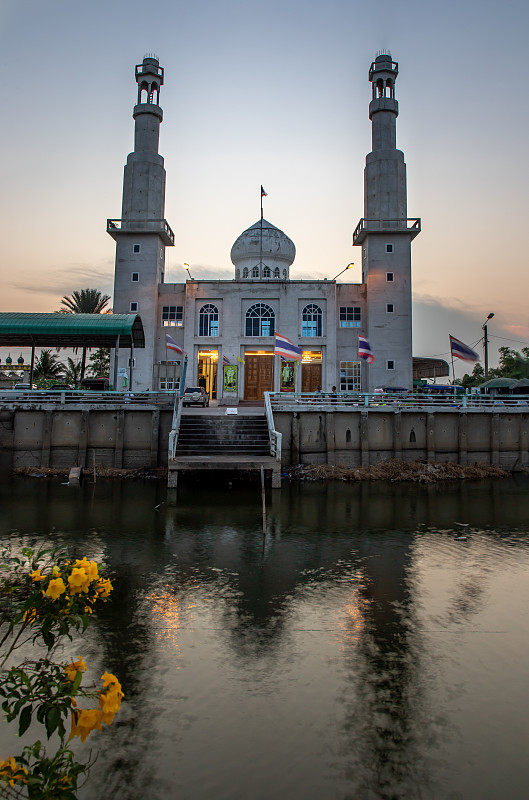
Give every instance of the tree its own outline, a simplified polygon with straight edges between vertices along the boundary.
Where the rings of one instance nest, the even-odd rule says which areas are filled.
[[[109,377],[110,369],[110,350],[106,348],[98,348],[90,356],[89,361],[88,372],[91,377]]]
[[[64,372],[64,364],[58,360],[57,354],[53,353],[48,349],[43,349],[35,364],[33,374],[34,379],[38,381],[47,380],[58,380],[63,378]]]
[[[79,383],[81,370],[81,361],[75,361],[69,357],[67,359],[65,375],[65,381],[70,385],[75,386]]]
[[[65,307],[60,309],[61,313],[73,313],[77,314],[86,313],[90,314],[101,313],[105,310],[110,299],[108,295],[102,294],[100,290],[87,288],[73,292],[71,296],[62,296],[61,305]],[[84,378],[86,362],[86,356],[87,348],[83,347],[82,354],[80,380]]]

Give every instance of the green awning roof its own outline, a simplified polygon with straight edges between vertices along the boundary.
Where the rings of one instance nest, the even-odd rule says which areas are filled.
[[[136,314],[72,314],[56,312],[52,313],[29,313],[7,312],[0,314],[0,346],[74,347],[115,347],[119,335],[119,346],[141,348],[145,348],[145,336],[140,316]]]

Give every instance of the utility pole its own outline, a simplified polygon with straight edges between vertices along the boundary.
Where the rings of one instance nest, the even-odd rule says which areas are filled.
[[[494,317],[494,313],[489,313],[482,327],[484,334],[483,338],[484,352],[484,368],[485,380],[488,380],[488,328],[487,324],[490,319]]]

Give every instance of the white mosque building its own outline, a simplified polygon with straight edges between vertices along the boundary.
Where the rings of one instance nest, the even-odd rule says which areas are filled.
[[[366,157],[364,215],[353,234],[353,244],[361,247],[362,283],[338,283],[334,280],[291,280],[289,271],[296,254],[294,243],[283,231],[262,218],[238,236],[230,252],[235,274],[232,280],[194,280],[189,276],[185,283],[165,283],[165,247],[174,246],[174,235],[165,218],[165,173],[163,157],[158,154],[159,127],[164,115],[158,101],[165,74],[155,57],[147,57],[134,69],[139,92],[134,110],[135,142],[125,167],[121,219],[107,220],[107,231],[116,241],[114,313],[139,313],[145,330],[145,349],[137,350],[131,363],[124,351],[116,351],[114,376],[126,374],[132,390],[173,389],[180,376],[182,367],[166,349],[166,334],[170,334],[187,356],[186,385],[203,385],[212,399],[230,403],[261,400],[265,391],[314,392],[319,385],[328,391],[335,385],[339,391],[371,391],[379,387],[412,387],[411,280],[411,241],[420,231],[420,219],[407,217],[406,168],[403,153],[396,148],[396,119],[399,111],[394,89],[399,66],[384,52],[370,66],[369,77],[373,91],[368,113],[372,123],[372,150]],[[302,350],[302,362],[285,361],[273,353],[275,332],[287,337]],[[370,365],[358,357],[358,334],[368,339],[376,360]]]

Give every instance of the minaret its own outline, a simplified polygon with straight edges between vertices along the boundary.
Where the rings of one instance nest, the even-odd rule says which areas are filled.
[[[411,240],[420,232],[420,219],[407,219],[406,167],[403,152],[396,148],[396,119],[398,115],[398,103],[395,97],[395,84],[398,73],[398,65],[388,53],[380,53],[371,65],[368,78],[372,84],[372,99],[369,106],[369,116],[372,122],[372,151],[367,155],[364,176],[364,214],[353,235],[353,245],[362,245],[362,282],[367,284],[367,324],[365,328],[376,361],[372,365],[363,367],[362,385],[364,390],[372,391],[376,388],[391,387],[412,388]]]
[[[107,220],[107,231],[116,241],[115,275],[113,309],[115,313],[138,313],[142,319],[145,335],[145,349],[135,351],[133,369],[129,367],[130,351],[119,350],[118,366],[127,368],[131,388],[137,390],[152,389],[158,290],[158,284],[164,282],[165,246],[174,246],[174,235],[164,216],[166,176],[163,157],[158,154],[159,128],[164,115],[159,104],[160,89],[164,82],[164,71],[156,57],[148,56],[134,69],[138,86],[137,103],[132,111],[135,122],[134,151],[128,155],[124,176],[121,220]],[[116,388],[121,388],[123,384],[120,379]]]

